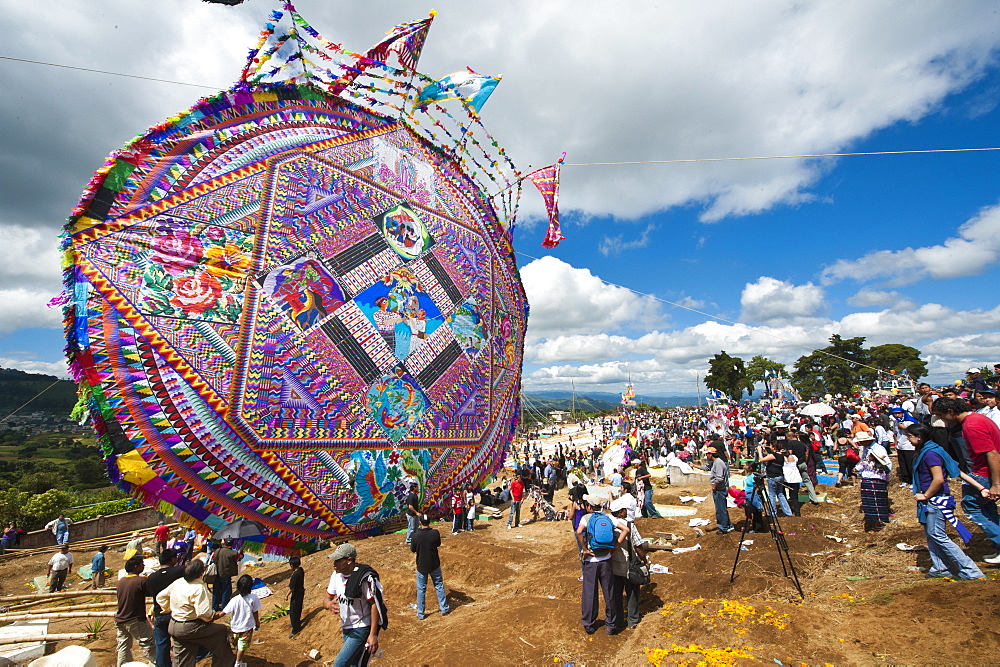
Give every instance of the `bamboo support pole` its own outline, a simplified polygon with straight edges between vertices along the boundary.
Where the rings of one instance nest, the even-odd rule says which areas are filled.
[[[25,609],[28,605],[36,606],[47,601],[41,601],[8,607],[4,612],[2,607],[0,607],[0,614],[5,613],[22,612],[26,614],[49,613],[73,611],[86,610],[103,609],[117,607],[118,602],[98,602],[87,604],[72,605],[61,607],[38,609],[39,608]]]
[[[148,537],[153,535],[154,528],[142,529],[76,541],[69,543],[71,551],[76,551],[94,549],[99,546],[106,545],[110,548],[123,546],[132,539],[132,533],[136,532],[141,536]],[[57,545],[55,545],[31,549],[17,550],[9,550],[6,554],[0,555],[0,564],[23,557],[37,555],[51,552]],[[172,533],[178,528],[179,524],[169,524]]]
[[[0,622],[5,622],[35,620],[46,620],[102,617],[114,617],[117,612],[111,611],[95,611],[91,612],[81,611],[75,612],[63,612],[28,614],[0,614]]]
[[[91,639],[94,636],[86,633],[64,633],[62,634],[51,634],[21,637],[8,637],[0,638],[0,645],[10,645],[28,643],[53,641],[75,641]]]
[[[40,600],[49,599],[56,600],[64,598],[97,595],[113,595],[117,596],[117,590],[113,588],[75,591],[70,591],[51,593],[27,594],[9,596],[0,598],[0,606],[8,602]]]

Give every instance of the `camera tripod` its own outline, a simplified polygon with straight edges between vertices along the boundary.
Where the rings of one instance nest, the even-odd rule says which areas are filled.
[[[758,472],[754,473],[754,489],[752,493],[761,498],[765,519],[768,523],[771,537],[777,549],[784,576],[792,579],[801,598],[805,599],[801,586],[788,549],[788,545],[774,509],[771,502],[764,476]],[[736,571],[746,534],[752,521],[748,518],[744,523],[731,574],[730,583],[735,581]],[[746,502],[751,503],[749,495]]]

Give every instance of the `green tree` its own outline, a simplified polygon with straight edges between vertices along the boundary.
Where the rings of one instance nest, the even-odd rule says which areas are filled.
[[[64,485],[64,479],[60,474],[56,473],[39,471],[30,473],[24,476],[18,486],[22,489],[34,494],[41,494],[49,490],[58,488]]]
[[[74,461],[74,475],[76,483],[86,488],[108,485],[108,480],[105,467],[101,460],[96,458],[81,458]]]
[[[869,351],[863,348],[865,337],[855,337],[844,340],[838,333],[830,337],[830,345],[798,358],[792,376],[792,384],[802,395],[819,395],[827,393],[851,394],[855,386],[869,384],[875,377],[875,373],[868,367],[872,365]]]
[[[0,492],[0,520],[5,526],[8,521],[14,521],[18,522],[19,526],[23,524],[27,515],[25,509],[30,498],[30,493],[9,488]]]
[[[732,357],[723,350],[709,360],[710,368],[709,374],[705,378],[704,383],[708,388],[717,390],[725,394],[732,399],[739,400],[742,396],[744,389],[752,392],[753,383],[748,380],[743,360],[738,357]]]
[[[29,524],[37,527],[65,512],[73,503],[73,496],[69,493],[54,488],[43,493],[35,495],[28,501],[25,507],[25,513],[29,518]]]
[[[920,351],[915,348],[900,344],[891,343],[872,347],[869,351],[871,365],[883,370],[894,370],[901,375],[904,369],[911,379],[917,380],[926,374],[926,362],[920,359]]]
[[[785,365],[767,358],[761,355],[755,355],[746,366],[746,377],[753,384],[765,382],[765,371],[769,370],[778,372],[784,375],[785,369]],[[752,394],[752,390],[748,393]]]

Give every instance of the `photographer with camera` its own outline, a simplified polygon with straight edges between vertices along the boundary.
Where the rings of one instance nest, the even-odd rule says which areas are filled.
[[[792,512],[785,494],[785,483],[783,467],[785,462],[784,451],[778,449],[770,443],[759,445],[757,452],[758,462],[764,465],[767,489],[772,513],[775,515],[779,506],[784,516],[792,516]],[[779,421],[775,428],[788,427]]]

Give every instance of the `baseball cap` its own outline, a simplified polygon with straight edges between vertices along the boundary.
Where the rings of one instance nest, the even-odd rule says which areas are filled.
[[[612,513],[617,512],[628,507],[628,503],[622,496],[611,501],[609,508]]]
[[[342,543],[336,547],[333,553],[328,556],[330,559],[336,561],[345,558],[356,558],[357,554],[356,548],[352,545],[348,543]]]
[[[975,373],[981,373],[981,370],[977,368],[969,368],[966,372],[970,374]]]

